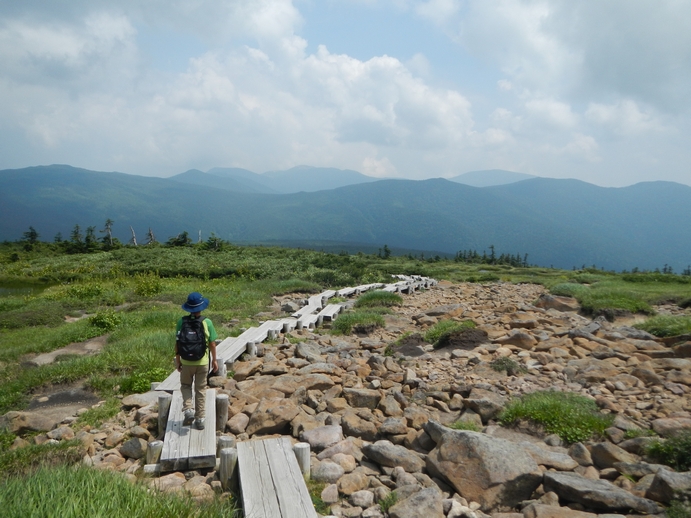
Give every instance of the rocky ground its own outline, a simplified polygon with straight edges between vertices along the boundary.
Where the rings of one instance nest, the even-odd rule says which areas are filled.
[[[541,286],[501,284],[444,284],[404,297],[404,305],[386,318],[386,327],[362,336],[332,336],[325,330],[294,332],[260,348],[260,357],[234,363],[234,379],[211,378],[213,385],[230,396],[229,419],[221,435],[233,435],[237,441],[281,433],[312,445],[311,478],[326,484],[321,496],[336,517],[370,517],[482,518],[485,514],[505,518],[538,518],[660,514],[675,494],[691,494],[691,475],[649,462],[642,450],[651,437],[625,438],[626,431],[650,428],[663,437],[691,427],[691,343],[689,338],[664,342],[629,326],[580,316],[575,300],[548,296]],[[88,449],[83,461],[97,468],[122,472],[134,479],[157,428],[156,392],[124,397],[122,413],[99,429],[72,430],[76,415],[58,422],[38,412],[10,412],[1,418],[13,431],[45,430],[32,440],[40,442],[80,438]],[[545,389],[574,392],[593,398],[602,410],[616,417],[602,439],[568,445],[530,425],[511,429],[498,425],[497,416],[510,398]],[[214,472],[191,471],[155,477],[148,482],[163,491],[188,491],[197,499],[223,492]],[[417,335],[441,319],[474,320],[479,327],[436,351]],[[490,362],[503,356],[515,360],[523,369],[509,374],[491,369]],[[473,421],[481,432],[452,430],[445,425],[461,420]],[[277,299],[274,314],[280,316],[296,300]],[[398,494],[385,515],[379,503],[391,503],[390,492]],[[657,307],[660,312],[682,313],[676,306]],[[27,443],[18,438],[14,448]]]

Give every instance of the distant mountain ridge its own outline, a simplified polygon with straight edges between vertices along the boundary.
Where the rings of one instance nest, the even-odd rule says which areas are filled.
[[[450,178],[448,180],[476,187],[488,187],[509,184],[528,179],[537,178],[536,176],[527,174],[497,169],[485,170],[472,171],[456,176]]]
[[[378,181],[378,178],[370,177],[353,170],[343,170],[335,168],[327,168],[307,166],[297,166],[287,170],[271,171],[260,174],[241,168],[213,168],[205,173],[194,169],[169,178],[174,181],[239,192],[249,192],[269,194],[287,194],[301,192],[313,192],[333,189],[349,185]]]
[[[212,233],[230,241],[261,242],[359,243],[413,250],[435,250],[452,254],[459,250],[475,249],[481,252],[494,244],[497,253],[528,254],[529,263],[566,268],[595,265],[609,269],[654,268],[669,264],[679,272],[691,262],[691,187],[670,182],[647,182],[623,188],[603,188],[580,181],[536,178],[493,187],[478,188],[441,179],[421,180],[382,180],[315,192],[280,194],[238,192],[166,179],[90,171],[66,166],[45,166],[0,171],[0,239],[16,240],[32,225],[46,241],[59,232],[66,238],[74,225],[101,227],[107,218],[114,220],[114,234],[126,243],[131,224],[141,240],[150,227],[161,242],[185,230],[195,237],[201,228],[204,240]]]

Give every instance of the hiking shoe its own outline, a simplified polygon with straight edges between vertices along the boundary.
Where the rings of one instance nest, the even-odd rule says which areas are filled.
[[[184,413],[183,426],[187,426],[192,425],[192,424],[194,420],[194,411],[190,410],[186,410]]]
[[[195,428],[199,430],[203,430],[205,427],[205,418],[197,418],[196,420],[195,418],[194,424]]]

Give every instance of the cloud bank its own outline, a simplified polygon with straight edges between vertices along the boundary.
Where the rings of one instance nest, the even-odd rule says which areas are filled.
[[[575,177],[602,185],[625,185],[645,180],[664,179],[691,183],[688,146],[691,69],[691,35],[683,26],[691,14],[691,4],[667,0],[653,4],[626,1],[579,3],[560,1],[500,0],[496,2],[439,0],[420,2],[400,0],[324,2],[344,4],[361,16],[402,16],[422,29],[442,32],[450,50],[482,64],[480,72],[493,88],[479,89],[462,78],[449,82],[435,66],[437,56],[416,52],[411,55],[373,55],[365,59],[330,51],[328,41],[309,41],[303,36],[312,14],[306,1],[272,0],[115,2],[100,0],[47,7],[35,0],[0,6],[0,167],[21,167],[43,163],[65,163],[95,169],[165,176],[191,168],[242,167],[260,172],[303,164],[356,169],[374,176],[421,178],[456,175],[469,170],[501,168],[554,177]]]

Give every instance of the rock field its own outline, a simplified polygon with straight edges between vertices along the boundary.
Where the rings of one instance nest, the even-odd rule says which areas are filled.
[[[626,438],[627,431],[650,428],[663,437],[691,428],[691,340],[663,341],[635,328],[579,315],[576,300],[549,296],[541,286],[526,284],[442,284],[404,297],[404,304],[386,317],[386,326],[367,335],[333,336],[325,329],[295,332],[258,348],[258,357],[234,363],[234,379],[211,378],[211,385],[230,396],[229,420],[220,435],[232,435],[239,441],[280,433],[311,445],[311,478],[326,485],[320,497],[331,506],[331,515],[345,517],[506,518],[585,518],[599,516],[662,514],[672,498],[691,493],[691,472],[679,473],[646,459],[643,448],[651,437]],[[80,438],[88,450],[84,462],[97,468],[121,472],[134,479],[157,429],[157,391],[124,397],[120,414],[99,429],[72,430],[76,415],[59,422],[35,412],[11,412],[0,418],[13,432],[43,431],[32,440],[38,442]],[[510,398],[543,389],[574,392],[593,398],[601,409],[615,417],[604,438],[567,445],[556,435],[547,435],[526,423],[512,429],[499,425],[496,418]],[[186,491],[201,500],[223,492],[215,471],[166,473],[147,482],[162,491]],[[418,335],[441,319],[473,320],[478,328],[462,339],[436,351]],[[523,368],[511,375],[491,369],[490,361],[509,356]],[[284,296],[264,318],[285,316],[281,309],[300,301]],[[445,426],[461,419],[475,423],[481,432],[455,430]],[[378,502],[392,503],[391,491],[398,496],[385,514]],[[666,305],[657,311],[679,313],[681,309]],[[18,438],[13,448],[28,443]]]

